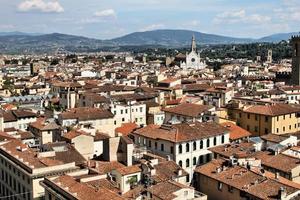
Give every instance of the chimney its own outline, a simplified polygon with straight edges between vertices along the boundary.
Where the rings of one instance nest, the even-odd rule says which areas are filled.
[[[169,155],[167,155],[166,158],[167,161],[170,161],[171,160]]]
[[[178,169],[178,173],[177,171],[178,175],[178,176],[182,176],[182,169]]]
[[[275,175],[275,179],[279,179],[279,172],[276,172]]]
[[[287,196],[287,193],[285,188],[284,187],[280,187],[279,192],[278,190],[278,195],[280,200],[284,200]]]

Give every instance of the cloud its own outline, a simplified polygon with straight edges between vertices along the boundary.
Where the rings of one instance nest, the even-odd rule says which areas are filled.
[[[271,17],[258,14],[252,14],[248,15],[244,9],[241,9],[241,10],[226,12],[219,14],[214,18],[213,22],[216,24],[229,24],[242,23],[246,23],[259,24],[271,21]]]
[[[160,29],[165,28],[165,25],[163,24],[153,24],[149,25],[139,30],[143,32],[145,31],[148,31]]]
[[[36,0],[26,0],[18,5],[18,10],[22,12],[26,12],[35,11],[47,13],[59,13],[64,12],[64,8],[62,7],[58,1],[54,0],[55,1]]]
[[[300,22],[300,1],[298,0],[282,0],[284,6],[280,7],[282,8],[275,9],[273,10],[276,15],[282,22],[283,23],[289,23],[293,21],[296,22]]]
[[[94,13],[94,16],[104,18],[116,18],[117,16],[117,15],[114,9],[105,9],[107,10],[98,11]]]
[[[9,30],[17,28],[14,26],[16,25],[9,24],[0,24],[0,29]]]

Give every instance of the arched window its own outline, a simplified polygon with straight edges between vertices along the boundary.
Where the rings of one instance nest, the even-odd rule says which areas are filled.
[[[182,167],[182,161],[180,160],[178,164],[179,164],[180,167]]]
[[[208,162],[212,159],[211,158],[210,154],[207,154],[206,157],[206,162]]]
[[[200,149],[203,149],[203,141],[201,139],[200,144]]]
[[[210,141],[211,140],[207,139],[206,144],[207,148],[210,147]]]
[[[186,145],[186,152],[189,152],[190,150],[190,146],[188,142]]]
[[[195,156],[193,159],[193,165],[195,166],[197,163],[197,158]]]
[[[203,156],[202,154],[199,158],[200,165],[201,164],[203,164]]]
[[[214,146],[218,145],[217,144],[217,138],[215,136],[213,142]]]
[[[190,167],[190,160],[188,158],[186,161],[186,167]]]
[[[221,137],[221,142],[222,144],[225,143],[225,136],[223,134]]]
[[[182,145],[180,143],[179,148],[179,153],[182,153]]]
[[[193,150],[195,151],[197,148],[197,144],[195,140],[193,143]]]

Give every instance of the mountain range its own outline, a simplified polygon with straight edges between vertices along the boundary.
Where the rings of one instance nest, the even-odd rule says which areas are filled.
[[[84,37],[80,36],[56,33],[47,34],[14,32],[0,32],[0,53],[46,53],[53,52],[58,49],[61,48],[71,51],[81,52],[98,51],[106,47],[115,48],[122,46],[148,46],[183,47],[188,46],[191,42],[192,35],[195,35],[198,44],[228,44],[243,43],[266,42],[279,42],[283,40],[288,40],[293,35],[300,34],[296,32],[288,33],[280,33],[271,35],[257,39],[249,38],[238,38],[205,33],[186,30],[153,30],[155,31],[136,32],[120,37],[108,40],[103,40]]]

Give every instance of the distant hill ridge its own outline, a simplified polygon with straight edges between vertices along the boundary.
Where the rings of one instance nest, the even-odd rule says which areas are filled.
[[[120,37],[108,40],[104,40],[96,39],[80,36],[57,33],[46,34],[34,33],[12,32],[0,32],[0,53],[13,52],[35,51],[36,49],[43,50],[43,48],[47,48],[52,51],[58,48],[67,48],[71,49],[74,48],[80,51],[86,51],[90,49],[100,49],[104,47],[133,46],[152,45],[172,47],[184,47],[190,44],[192,35],[195,35],[198,44],[229,44],[242,43],[265,42],[279,42],[283,40],[288,40],[293,35],[297,35],[297,32],[287,33],[279,33],[257,39],[249,38],[239,38],[199,32],[187,30],[157,30],[141,32],[136,32]]]

